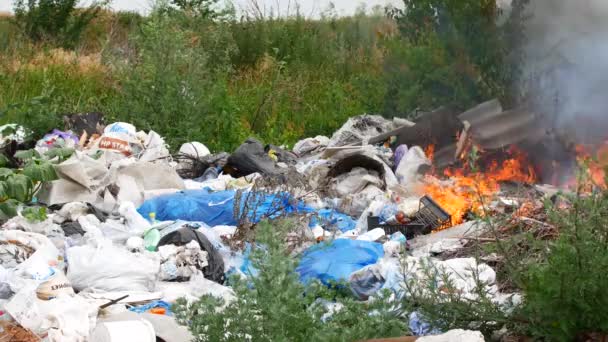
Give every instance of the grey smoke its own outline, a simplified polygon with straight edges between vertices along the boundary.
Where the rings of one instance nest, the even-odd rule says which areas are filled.
[[[577,142],[598,142],[608,137],[608,19],[608,0],[532,0],[530,7],[532,17],[528,23],[527,33],[528,39],[525,70],[529,73],[541,73],[540,82],[532,92],[532,97],[540,103],[540,109],[552,119],[552,125],[561,132],[566,132],[569,137]]]

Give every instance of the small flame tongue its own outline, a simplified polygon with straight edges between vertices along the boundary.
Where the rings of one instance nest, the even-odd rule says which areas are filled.
[[[537,178],[533,168],[528,161],[525,153],[513,147],[508,150],[509,158],[501,162],[494,160],[482,171],[472,171],[464,168],[454,169],[445,169],[444,176],[448,178],[442,181],[435,175],[427,175],[421,188],[420,192],[431,197],[452,216],[452,226],[462,223],[466,214],[471,211],[483,214],[479,208],[488,200],[500,191],[500,182],[511,181],[530,184],[535,182]],[[426,147],[427,156],[433,154],[428,151],[434,151],[434,147],[430,148]]]

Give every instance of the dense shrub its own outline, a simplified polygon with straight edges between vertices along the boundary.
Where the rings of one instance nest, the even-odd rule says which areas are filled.
[[[221,309],[222,301],[211,296],[204,296],[197,302],[189,305],[182,300],[174,309],[180,322],[187,325],[198,341],[354,341],[369,338],[399,336],[405,334],[406,327],[403,321],[391,311],[393,305],[384,297],[368,303],[359,302],[343,291],[326,288],[318,282],[307,287],[301,283],[295,269],[298,260],[288,256],[284,239],[288,231],[293,228],[294,221],[285,220],[272,223],[264,222],[257,226],[256,241],[259,245],[252,254],[252,264],[258,272],[256,276],[248,279],[233,278],[231,285],[235,292],[236,299]],[[325,303],[331,303],[335,309],[328,308]]]
[[[226,54],[230,49],[230,36],[224,35],[221,26],[211,25],[201,22],[200,33],[182,28],[177,20],[167,12],[159,11],[146,21],[133,41],[137,54],[134,59],[124,64],[120,72],[121,85],[119,99],[113,103],[113,111],[118,119],[132,122],[140,129],[157,131],[167,138],[168,142],[175,147],[181,142],[199,140],[215,149],[233,145],[248,135],[233,112],[234,108],[227,94],[226,80],[229,75],[230,67],[227,63],[227,57],[221,58],[219,51]]]
[[[572,208],[566,211],[558,209],[549,210],[551,220],[559,229],[560,235],[557,240],[549,245],[545,260],[539,264],[530,265],[524,274],[523,283],[525,302],[520,314],[529,320],[522,330],[531,335],[553,341],[571,341],[591,333],[608,334],[608,314],[605,309],[608,304],[608,300],[604,294],[605,290],[608,285],[608,275],[606,271],[608,264],[608,194],[604,193],[587,196],[571,196]]]

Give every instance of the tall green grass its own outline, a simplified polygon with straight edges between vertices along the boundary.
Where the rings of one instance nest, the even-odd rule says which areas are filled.
[[[170,11],[158,11],[147,17],[129,13],[114,13],[105,11],[83,33],[83,38],[69,58],[49,44],[22,43],[14,39],[0,39],[0,49],[5,52],[0,60],[0,122],[17,122],[29,126],[39,134],[61,125],[61,117],[64,113],[95,111],[104,112],[108,119],[130,121],[143,130],[153,129],[165,137],[174,149],[185,141],[198,140],[208,145],[214,150],[232,150],[250,135],[277,144],[291,144],[306,136],[321,134],[329,135],[349,117],[367,112],[379,112],[383,107],[385,92],[383,69],[383,31],[390,31],[391,22],[382,16],[365,16],[311,20],[300,16],[259,20],[231,19],[213,22]],[[0,33],[15,29],[5,20],[0,22]]]

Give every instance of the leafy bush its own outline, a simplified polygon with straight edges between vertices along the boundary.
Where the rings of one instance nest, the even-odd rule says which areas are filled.
[[[351,341],[368,338],[397,336],[404,333],[406,328],[403,322],[390,311],[391,305],[386,297],[366,303],[356,301],[342,291],[326,288],[317,282],[307,287],[301,283],[295,269],[297,260],[288,256],[284,242],[287,231],[294,222],[288,220],[274,223],[263,222],[257,226],[257,242],[261,245],[252,252],[252,265],[258,270],[258,274],[248,280],[233,278],[231,283],[237,298],[229,303],[224,303],[220,300],[210,296],[204,296],[198,302],[189,305],[181,300],[174,309],[181,324],[187,324],[197,341],[289,341]],[[328,309],[323,303],[333,303],[335,310]]]
[[[211,42],[217,45],[225,38],[222,49],[230,52],[229,37],[222,36],[223,32],[218,27],[208,25],[198,30],[205,30],[204,38],[196,32],[181,27],[176,19],[167,12],[157,11],[141,27],[141,31],[134,39],[137,55],[135,59],[122,66],[120,97],[112,105],[116,118],[133,123],[140,129],[157,131],[167,137],[168,142],[175,147],[184,142],[195,140],[203,141],[214,150],[232,146],[241,141],[246,132],[239,121],[233,114],[234,109],[227,95],[226,80],[230,67],[221,63],[221,58],[217,58],[211,63],[207,49],[211,50]],[[213,57],[220,57],[219,53]]]
[[[28,37],[34,41],[50,41],[64,47],[74,47],[79,40],[80,36],[90,22],[98,13],[101,8],[102,4],[94,3],[88,7],[83,9],[77,9],[78,0],[35,0],[31,1],[17,0],[14,4],[15,19],[14,22]]]
[[[403,306],[407,312],[415,312],[422,325],[428,325],[428,333],[435,331],[446,331],[454,329],[476,330],[480,331],[488,338],[505,324],[510,323],[510,312],[513,306],[508,300],[502,305],[496,302],[487,284],[480,277],[480,271],[476,268],[467,269],[465,274],[460,274],[456,276],[467,277],[471,276],[474,282],[474,288],[470,290],[470,294],[465,294],[455,284],[454,277],[449,274],[446,269],[437,266],[430,262],[422,261],[422,270],[420,274],[412,273],[406,258],[402,263],[402,272],[405,280],[402,286],[403,294]]]
[[[608,194],[604,193],[587,196],[571,196],[572,208],[566,211],[556,208],[549,209],[550,220],[558,227],[560,234],[559,238],[549,245],[544,261],[530,266],[524,274],[523,283],[525,302],[520,314],[530,322],[522,327],[523,331],[536,337],[541,337],[554,341],[571,341],[584,336],[587,333],[608,333],[608,314],[605,309],[608,304],[608,300],[604,294],[608,283],[608,275],[605,270],[608,266]]]
[[[17,169],[0,168],[0,218],[5,219],[15,216],[19,205],[30,203],[44,182],[56,180],[57,176],[54,168],[47,156],[41,156],[34,150],[17,151],[14,157],[18,159],[23,168]],[[47,215],[41,211],[35,212],[31,208],[25,214],[33,219]],[[2,157],[7,160],[5,156]]]

